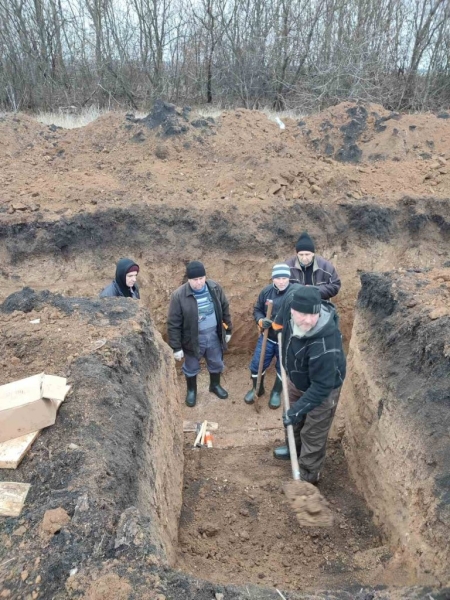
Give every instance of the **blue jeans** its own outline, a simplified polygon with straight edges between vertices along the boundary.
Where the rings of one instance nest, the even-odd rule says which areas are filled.
[[[185,359],[182,368],[183,373],[188,377],[196,376],[200,371],[200,359],[204,357],[207,364],[207,368],[210,373],[220,373],[224,370],[223,355],[223,351],[221,343],[217,333],[216,326],[215,328],[204,331],[199,331],[199,341],[200,357],[198,358],[192,355],[185,355]]]
[[[271,363],[274,357],[276,358],[276,370],[278,375],[281,379],[281,375],[279,359],[278,343],[268,339],[267,342],[266,349],[263,366],[263,374]],[[253,375],[257,375],[258,371],[262,347],[263,339],[263,334],[261,334],[258,339],[257,343],[250,366],[250,370]]]

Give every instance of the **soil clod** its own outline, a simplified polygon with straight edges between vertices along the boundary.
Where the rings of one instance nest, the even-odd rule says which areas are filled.
[[[318,527],[331,527],[334,522],[333,515],[327,502],[314,485],[306,482],[292,480],[288,482],[283,486],[283,490],[289,503],[295,514],[298,521],[301,526]]]

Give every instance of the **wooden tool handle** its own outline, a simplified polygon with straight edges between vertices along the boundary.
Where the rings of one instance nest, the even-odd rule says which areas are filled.
[[[300,473],[296,447],[293,428],[293,425],[287,425],[287,432],[288,444],[290,455],[293,480],[300,480]],[[287,378],[282,361],[282,334],[281,330],[278,334],[279,357],[282,381],[284,408],[285,413],[289,410],[290,406],[288,392]]]
[[[205,442],[205,438],[207,427],[207,420],[205,420],[202,425],[202,431],[201,429],[202,434],[201,436],[200,445],[203,446]]]
[[[200,430],[195,440],[194,444],[194,448],[198,446],[200,443],[200,446],[203,442],[207,426],[207,420],[205,420],[202,424],[200,428]]]

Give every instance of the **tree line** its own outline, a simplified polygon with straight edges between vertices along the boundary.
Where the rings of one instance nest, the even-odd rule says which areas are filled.
[[[9,110],[53,110],[60,107],[97,105],[101,107],[146,109],[157,96],[178,104],[216,103],[222,106],[270,107],[310,112],[346,100],[376,101],[393,110],[439,110],[450,104],[450,0],[0,0],[0,107]]]

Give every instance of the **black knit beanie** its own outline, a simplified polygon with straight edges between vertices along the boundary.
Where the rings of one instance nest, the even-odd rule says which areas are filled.
[[[191,261],[186,268],[186,275],[188,279],[193,279],[202,277],[206,275],[205,266],[199,261]]]
[[[303,232],[300,236],[297,242],[295,247],[297,252],[304,251],[306,251],[314,253],[315,251],[314,243],[310,236],[309,236],[307,232]]]
[[[307,314],[315,314],[320,313],[321,305],[321,297],[319,289],[313,286],[303,286],[294,292],[291,307],[291,308],[299,312]]]

